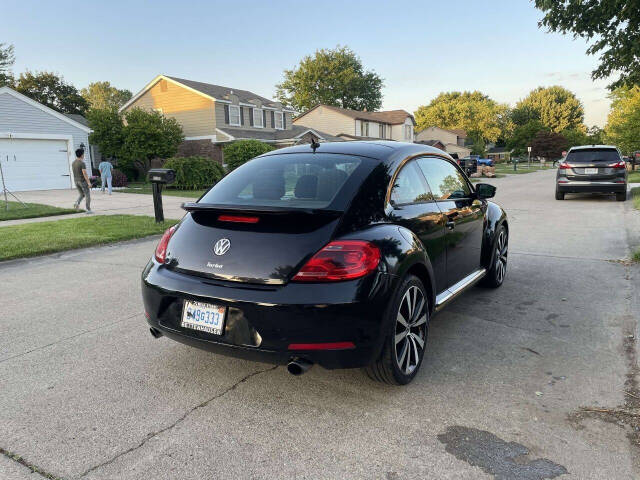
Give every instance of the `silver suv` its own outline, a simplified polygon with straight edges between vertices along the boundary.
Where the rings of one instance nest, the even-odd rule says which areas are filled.
[[[598,145],[572,147],[567,155],[559,165],[557,169],[555,199],[563,201],[566,193],[606,193],[615,194],[618,201],[626,201],[627,179],[626,164],[616,146]]]

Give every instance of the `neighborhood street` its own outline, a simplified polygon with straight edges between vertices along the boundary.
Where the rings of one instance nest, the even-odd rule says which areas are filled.
[[[0,264],[0,292],[0,479],[110,479],[293,478],[474,479],[511,478],[635,479],[640,473],[639,437],[625,419],[608,415],[605,410],[640,405],[635,364],[635,340],[640,309],[636,289],[640,278],[638,266],[628,265],[630,234],[640,231],[631,201],[617,203],[612,196],[567,196],[567,201],[554,201],[554,170],[488,180],[499,188],[495,200],[506,209],[510,223],[509,267],[504,286],[493,291],[474,288],[432,319],[424,365],[412,384],[395,388],[370,381],[360,370],[327,371],[316,366],[300,378],[288,374],[285,368],[219,356],[151,336],[141,308],[140,275],[159,237]],[[152,204],[151,195],[138,195],[138,202]],[[164,197],[165,203],[179,205],[178,198]],[[584,412],[581,407],[604,410]]]

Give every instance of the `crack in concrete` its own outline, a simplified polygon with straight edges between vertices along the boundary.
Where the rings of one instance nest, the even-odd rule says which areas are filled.
[[[10,360],[24,356],[29,354],[46,348],[89,333],[92,333],[117,324],[133,318],[139,315],[142,315],[142,311],[128,316],[119,320],[106,324],[102,324],[98,327],[80,332],[74,335],[57,340],[48,344],[37,347],[28,351],[24,352],[2,359],[0,359],[0,364]]]
[[[21,456],[15,453],[0,447],[0,454],[6,457],[12,461],[17,463],[27,468],[33,473],[37,474],[46,479],[51,480],[63,480],[63,478],[51,473],[46,471],[34,464],[28,461]]]
[[[224,396],[255,376],[277,369],[278,365],[266,369],[255,371],[246,375],[235,383],[221,392],[186,411],[185,413],[172,423],[161,429],[147,434],[143,440],[136,445],[124,451],[117,454],[113,457],[101,463],[90,468],[81,474],[79,478],[83,478],[92,472],[107,465],[111,464],[118,459],[143,447],[148,441],[169,430],[172,429],[186,419],[193,412],[207,406],[212,402]]]

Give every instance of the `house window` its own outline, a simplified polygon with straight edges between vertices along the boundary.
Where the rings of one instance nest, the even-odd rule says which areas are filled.
[[[369,123],[364,121],[362,123],[362,136],[364,137],[368,137],[369,135]]]
[[[263,120],[263,110],[261,109],[254,108],[253,111],[253,126],[255,127],[262,128],[264,127]]]
[[[275,122],[274,128],[282,130],[283,128],[283,112],[274,112],[274,116]]]
[[[241,124],[240,113],[241,115],[240,108],[241,107],[234,105],[229,105],[229,125],[236,126],[240,126]]]
[[[386,125],[384,124],[380,124],[380,138],[385,139],[386,129]]]

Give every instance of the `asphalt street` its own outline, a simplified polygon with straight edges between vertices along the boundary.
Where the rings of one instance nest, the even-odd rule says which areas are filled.
[[[140,274],[158,238],[0,264],[0,479],[58,478],[63,479],[211,479],[215,478],[404,479],[637,479],[640,475],[639,448],[628,425],[605,414],[581,413],[580,406],[604,410],[624,407],[637,392],[635,380],[640,267],[619,260],[629,257],[629,241],[637,235],[640,215],[630,204],[604,196],[568,196],[566,201],[554,201],[553,170],[492,180],[499,190],[495,200],[508,211],[511,233],[508,275],[500,290],[473,289],[432,319],[425,362],[415,381],[407,387],[391,387],[372,382],[359,370],[328,371],[315,367],[301,377],[290,376],[284,368],[218,356],[150,335],[141,309]]]

